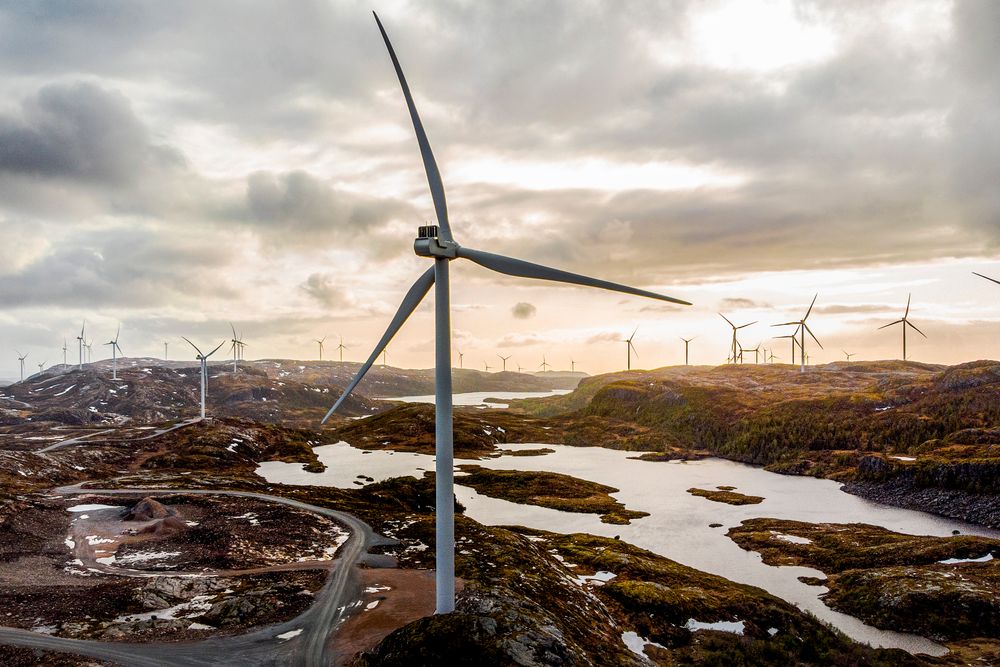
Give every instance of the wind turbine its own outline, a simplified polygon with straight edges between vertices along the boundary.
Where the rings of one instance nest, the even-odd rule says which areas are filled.
[[[575,362],[571,357],[571,372],[575,372]]]
[[[540,367],[544,373],[547,369],[548,368],[552,366],[547,363],[547,362],[544,356],[543,357],[543,361]]]
[[[485,372],[488,373],[489,373],[491,367],[488,364],[484,359],[484,364]]]
[[[522,373],[522,368],[518,362],[517,367],[517,371],[519,374]]]
[[[774,360],[776,359],[780,359],[780,357],[776,356],[773,352],[773,348],[769,353],[768,358],[768,362],[773,364]]]
[[[231,340],[231,350],[233,353],[233,372],[236,373],[238,369],[237,364],[238,361],[243,359],[243,350],[246,344],[241,339],[241,335],[237,334],[233,325],[230,323],[233,336]]]
[[[23,382],[24,380],[24,372],[25,360],[30,353],[25,353],[27,354],[22,355],[19,351],[15,350],[18,356],[18,359],[20,363],[20,381]]]
[[[318,344],[319,348],[319,360],[322,361],[323,355],[324,343],[326,336],[321,339],[313,339]]]
[[[1000,284],[1000,280],[995,279],[976,272],[971,272],[975,275],[995,283]]]
[[[693,337],[688,339],[681,337],[681,339],[684,343],[685,347],[685,365],[689,365],[689,343],[697,337]]]
[[[192,346],[197,352],[196,358],[200,363],[201,384],[200,395],[200,416],[202,420],[206,416],[205,411],[207,386],[208,376],[207,359],[213,355],[226,342],[223,341],[214,349],[206,355],[192,342],[184,336],[181,337]]]
[[[38,368],[38,372],[41,373],[47,360],[37,364]]]
[[[63,358],[63,366],[67,366],[67,349],[68,349],[66,340],[64,337],[64,344],[62,348]]]
[[[732,328],[732,340],[731,344],[732,352],[731,363],[737,363],[739,345],[737,341],[737,332],[738,330],[752,325],[757,323],[757,321],[738,326],[734,325],[730,320],[720,313],[719,314]]]
[[[508,355],[507,357],[500,356],[502,355],[497,354],[498,357],[501,358],[503,365],[503,370],[505,373],[506,369],[506,361],[511,358],[512,355]]]
[[[436,525],[436,612],[444,614],[454,611],[454,531],[453,424],[449,268],[451,260],[466,259],[493,271],[519,277],[539,279],[600,288],[689,305],[685,301],[512,258],[460,246],[453,237],[449,221],[444,187],[428,140],[398,60],[382,24],[374,15],[405,98],[420,150],[434,206],[438,224],[420,227],[414,246],[416,255],[434,260],[434,265],[419,277],[405,296],[396,314],[368,359],[324,418],[324,423],[358,384],[384,348],[434,285],[435,289],[435,349],[436,495],[435,513]]]
[[[912,294],[908,294],[908,298],[906,308],[903,317],[899,320],[893,322],[878,328],[879,329],[883,329],[898,324],[902,324],[902,335],[903,357],[904,362],[907,358],[906,353],[906,330],[907,326],[911,327],[923,337],[928,338],[925,334],[909,321],[908,318]]]
[[[164,340],[163,346],[164,344],[164,361],[168,361],[168,342]]]
[[[845,355],[847,361],[850,362],[852,356],[856,356],[855,353],[849,353],[845,351],[847,350],[842,350],[842,351]]]
[[[104,344],[112,346],[113,364],[113,378],[111,379],[117,380],[117,352],[122,352],[123,356],[124,354],[119,346],[118,341],[120,334],[120,325],[119,325],[115,338]]]
[[[339,360],[342,364],[343,360],[343,350],[348,349],[348,347],[343,344],[343,340],[342,336],[339,336],[339,343],[337,347],[339,354]]]
[[[84,348],[85,325],[86,323],[84,319],[80,334],[77,338],[79,347],[79,362],[78,369],[81,369],[84,362],[83,352]]]
[[[776,336],[775,339],[791,339],[792,344],[791,347],[791,364],[794,365],[795,363],[795,350],[798,343],[797,334],[798,336],[798,327],[791,335]]]
[[[464,354],[460,351],[462,350],[458,350],[458,353],[460,361],[460,369],[464,368]]]
[[[387,348],[383,348],[382,351],[382,366],[384,369],[387,365]]]
[[[637,330],[637,326],[632,335],[623,341],[627,343],[627,370],[630,370],[631,364],[631,356],[632,352],[635,352],[637,358],[638,356],[637,352],[635,349],[633,343],[634,335],[635,337]]]
[[[811,303],[804,317],[800,320],[773,325],[774,326],[779,326],[798,325],[797,331],[802,339],[799,342],[801,362],[800,372],[804,372],[807,361],[807,355],[805,351],[805,334],[808,332],[811,338],[823,349],[821,344],[807,325],[806,321],[818,297],[818,292]]]

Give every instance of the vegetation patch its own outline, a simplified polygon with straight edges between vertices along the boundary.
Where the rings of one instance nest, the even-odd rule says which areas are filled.
[[[523,504],[535,505],[568,512],[600,514],[602,523],[628,524],[631,520],[647,516],[646,512],[630,510],[608,494],[619,492],[616,488],[566,475],[550,472],[493,470],[474,465],[462,465],[458,468],[467,474],[457,478],[457,483],[470,487],[484,495]]]
[[[686,491],[690,494],[701,497],[717,502],[733,505],[744,505],[757,504],[761,503],[764,499],[763,497],[743,494],[729,490],[735,487],[717,487],[717,490],[712,490],[696,488],[691,488]]]

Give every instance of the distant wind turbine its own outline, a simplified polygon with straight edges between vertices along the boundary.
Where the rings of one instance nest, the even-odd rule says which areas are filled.
[[[690,305],[685,301],[496,254],[463,247],[454,241],[448,217],[444,186],[426,134],[398,60],[383,26],[376,15],[375,19],[388,51],[405,99],[417,139],[430,189],[438,225],[420,226],[414,248],[416,255],[434,260],[434,266],[423,273],[406,294],[399,309],[368,359],[323,420],[325,422],[357,385],[385,347],[420,303],[431,287],[435,286],[435,353],[436,490],[435,521],[436,612],[442,614],[454,611],[455,589],[454,563],[455,549],[454,530],[453,425],[449,265],[452,260],[465,259],[497,272],[518,277],[539,279],[593,287]]]
[[[318,344],[319,350],[319,360],[322,361],[323,359],[323,355],[324,343],[326,336],[321,339],[313,339]]]
[[[46,361],[40,362],[37,364],[38,368],[38,372],[41,373],[47,360]]]
[[[522,373],[522,368],[518,362],[517,367],[517,371],[518,373]]]
[[[543,355],[543,361],[540,367],[544,373],[547,369],[548,368],[552,366],[547,363],[547,362],[545,357]]]
[[[801,320],[777,324],[772,326],[782,326],[797,325],[801,339],[799,342],[801,361],[800,372],[804,372],[808,357],[805,351],[805,334],[808,332],[811,338],[823,349],[821,344],[806,323],[806,321],[818,297],[818,292],[811,303],[805,315]]]
[[[856,356],[855,353],[849,353],[845,350],[841,351],[845,354],[846,360],[846,361],[850,362],[852,356]]]
[[[231,346],[231,350],[233,354],[233,371],[235,374],[238,370],[238,361],[243,360],[243,350],[246,345],[242,338],[241,334],[237,334],[234,326],[230,323],[232,333]]]
[[[26,353],[22,355],[19,351],[15,350],[17,354],[20,365],[20,381],[23,382],[24,380],[24,373],[25,361],[27,357],[30,353]]]
[[[196,358],[200,363],[201,386],[200,393],[200,416],[203,420],[206,415],[206,400],[208,376],[208,371],[207,360],[217,351],[221,348],[225,341],[223,341],[215,348],[207,354],[203,354],[201,350],[192,342],[184,336],[181,337],[192,346],[197,352]]]
[[[902,324],[902,341],[903,361],[907,360],[906,341],[906,328],[909,326],[922,336],[926,338],[928,337],[908,320],[908,316],[911,302],[911,294],[908,294],[908,298],[906,308],[903,316],[901,319],[880,327],[877,329],[883,329],[898,324]]]
[[[164,361],[168,361],[168,342],[164,340],[163,346],[164,344]]]
[[[630,370],[631,366],[631,357],[633,352],[635,352],[635,356],[638,357],[637,351],[634,347],[633,342],[635,334],[636,335],[638,327],[633,331],[633,334],[623,341],[627,343],[627,370]]]
[[[795,350],[798,345],[798,327],[791,335],[776,336],[775,339],[791,339],[791,360],[790,362],[793,366],[795,363]]]
[[[79,362],[78,369],[82,369],[82,366],[84,362],[84,358],[83,353],[84,352],[85,328],[86,321],[84,319],[80,334],[77,337],[79,348]]]
[[[488,364],[484,359],[484,365],[486,374],[487,373],[489,373],[491,367]]]
[[[343,351],[349,348],[343,344],[343,340],[342,336],[339,336],[339,343],[337,347],[339,354],[339,360],[342,364],[343,360]]]
[[[460,362],[460,369],[464,369],[464,353],[461,352],[461,350],[457,350]]]
[[[502,361],[503,367],[502,365],[502,369],[505,373],[506,369],[506,361],[510,359],[512,355],[508,355],[507,357],[504,357],[498,354],[497,355]]]
[[[696,337],[686,339],[681,336],[681,340],[684,342],[685,350],[685,365],[689,365],[689,343],[695,339]]]
[[[110,345],[112,349],[113,363],[113,375],[112,379],[117,380],[117,353],[122,351],[118,343],[120,335],[120,324],[113,340],[111,340],[103,345]]]
[[[571,357],[571,372],[575,372],[575,362]]]
[[[781,359],[773,353],[773,349],[770,351],[768,355],[768,363],[773,363],[775,359]]]
[[[63,358],[63,366],[67,366],[67,350],[68,348],[66,339],[64,337],[64,344],[62,348]]]
[[[740,329],[751,326],[757,323],[757,321],[738,326],[734,324],[727,318],[720,313],[718,314],[731,326],[732,330],[731,353],[731,363],[737,363],[739,356],[739,344],[737,340],[737,331]]]

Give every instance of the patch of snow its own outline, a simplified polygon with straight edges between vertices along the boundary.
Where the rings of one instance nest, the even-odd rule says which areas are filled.
[[[77,385],[73,384],[68,387],[59,393],[55,394],[54,397],[62,396],[71,390]]]
[[[165,559],[180,555],[181,552],[157,551],[153,552],[137,552],[124,555],[117,558],[117,562],[122,563],[131,563]]]
[[[646,660],[645,647],[649,644],[661,648],[666,648],[659,644],[640,636],[634,631],[622,632],[621,639],[622,641],[630,651]]]
[[[732,633],[738,635],[743,635],[745,628],[745,622],[741,620],[739,621],[721,621],[709,623],[701,622],[692,618],[687,621],[684,627],[689,630],[693,631],[702,630],[713,630]]]
[[[891,458],[903,461],[909,462],[916,461],[916,457],[905,456],[897,455],[893,455],[895,456],[891,456]]]
[[[794,544],[811,544],[812,540],[803,537],[792,535],[779,533],[775,531],[771,531],[772,535],[777,539]]]
[[[767,630],[769,636],[773,636],[772,637],[778,633],[778,628],[774,627],[772,627]]]
[[[248,512],[242,515],[233,517],[230,518],[237,519],[244,519],[248,520],[251,525],[259,525],[259,521],[256,514],[252,512]]]
[[[304,631],[301,629],[297,629],[289,631],[277,635],[277,638],[286,641],[291,639],[301,634]]]
[[[74,549],[75,547],[75,543],[73,539],[69,536],[67,536],[64,541],[64,542],[69,549]]]
[[[369,611],[373,609],[378,606],[379,602],[379,600],[375,600],[373,601],[368,603],[365,608],[366,611]]]
[[[115,555],[104,557],[100,557],[95,559],[96,562],[106,565],[110,565],[114,564],[115,560]]]
[[[581,575],[577,577],[577,581],[582,585],[591,582],[597,585],[602,585],[617,576],[616,574],[606,571],[599,571],[592,575]]]
[[[212,630],[216,629],[211,626],[199,623],[193,623],[188,626],[188,630]]]
[[[989,562],[989,561],[993,560],[993,553],[989,553],[979,558],[971,558],[963,559],[951,558],[939,561],[940,564],[946,564],[975,563]]]
[[[96,535],[89,535],[85,537],[87,538],[89,546],[94,546],[99,544],[103,544],[114,543],[115,541],[114,539],[102,538]]]

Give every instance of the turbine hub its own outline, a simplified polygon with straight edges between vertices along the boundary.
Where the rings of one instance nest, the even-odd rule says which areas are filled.
[[[457,257],[457,253],[458,245],[452,241],[442,241],[439,237],[439,227],[435,225],[418,227],[418,235],[414,242],[414,253],[421,257],[444,258],[452,259]]]

